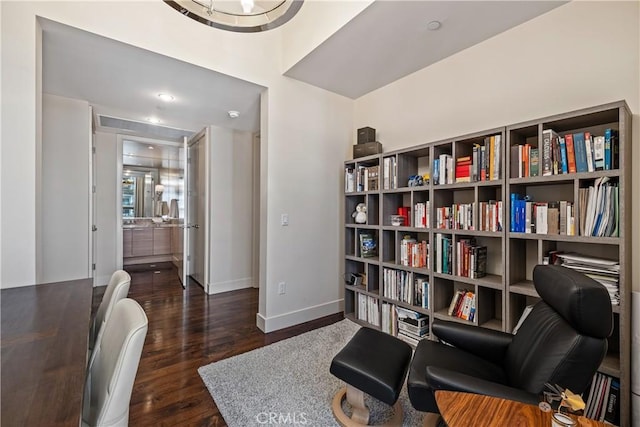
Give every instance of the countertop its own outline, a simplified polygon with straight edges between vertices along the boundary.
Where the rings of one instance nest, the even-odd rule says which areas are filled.
[[[176,222],[177,220],[170,220],[170,222],[162,222],[156,223],[149,219],[137,219],[133,220],[124,220],[122,227],[124,229],[135,229],[158,228],[171,228],[180,227],[184,224]]]

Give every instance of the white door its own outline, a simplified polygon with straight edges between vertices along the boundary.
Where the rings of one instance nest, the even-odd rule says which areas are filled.
[[[207,291],[208,283],[208,245],[207,241],[208,229],[208,203],[209,197],[208,174],[208,157],[210,142],[209,130],[205,128],[189,140],[187,144],[187,162],[185,176],[187,184],[185,211],[186,224],[185,233],[185,245],[188,254],[185,260],[185,269],[188,275]]]

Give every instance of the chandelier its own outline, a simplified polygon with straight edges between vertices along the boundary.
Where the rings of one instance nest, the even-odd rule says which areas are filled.
[[[239,32],[259,32],[275,28],[289,21],[298,11],[302,7],[303,0],[179,0],[164,0],[164,2],[182,14],[206,25],[225,30]]]

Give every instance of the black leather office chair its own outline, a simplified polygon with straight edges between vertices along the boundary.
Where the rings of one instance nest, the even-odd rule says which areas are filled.
[[[452,322],[434,321],[432,331],[441,340],[449,344],[426,340],[420,342],[411,361],[407,385],[411,404],[419,411],[438,413],[434,392],[441,389],[474,393],[537,404],[546,383],[557,384],[576,393],[583,393],[607,352],[607,338],[612,332],[613,324],[611,303],[607,290],[597,282],[573,270],[559,266],[540,265],[535,267],[533,274],[535,287],[541,298],[515,335]]]

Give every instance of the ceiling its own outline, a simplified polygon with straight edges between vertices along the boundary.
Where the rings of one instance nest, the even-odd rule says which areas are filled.
[[[42,18],[43,38],[43,89],[45,93],[86,100],[93,106],[95,113],[149,124],[149,117],[159,118],[161,126],[198,131],[209,124],[244,131],[259,131],[260,95],[264,87],[226,75],[51,21]],[[159,92],[173,95],[175,99],[171,102],[165,102],[158,98]],[[229,117],[228,110],[238,111],[240,115],[236,120]]]
[[[260,96],[264,87],[45,19],[40,19],[43,30],[43,92],[56,95],[87,100],[98,114],[131,121],[137,129],[149,124],[149,117],[161,119],[160,126],[197,131],[209,124],[237,130],[259,132]],[[354,99],[535,17],[565,3],[560,1],[391,1],[377,0],[285,73],[291,77]],[[168,93],[176,97],[172,103],[158,99],[158,93]],[[427,30],[427,24],[435,19],[442,24],[437,31]],[[229,109],[240,112],[240,118],[231,119],[228,114]]]
[[[354,99],[399,79],[548,11],[565,3],[560,1],[376,1],[325,41],[312,52],[288,70],[285,75]],[[441,24],[438,30],[432,31],[427,28],[430,21],[437,21]]]

